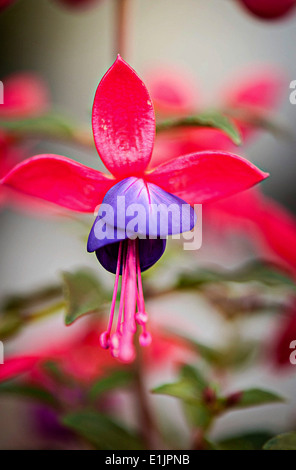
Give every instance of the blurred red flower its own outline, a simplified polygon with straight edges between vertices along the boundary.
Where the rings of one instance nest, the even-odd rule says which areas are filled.
[[[0,382],[12,379],[27,373],[26,379],[44,385],[48,385],[48,378],[46,373],[42,369],[42,365],[49,361],[57,362],[61,370],[65,373],[82,382],[89,383],[102,374],[104,370],[116,364],[115,360],[104,350],[98,349],[100,325],[92,325],[88,328],[82,330],[79,335],[75,335],[70,339],[61,340],[29,354],[14,355],[5,359],[5,363],[0,368]]]
[[[285,80],[280,72],[269,66],[261,67],[252,70],[242,71],[237,78],[233,77],[230,84],[222,88],[212,107],[220,109],[234,121],[241,133],[244,142],[256,134],[256,129],[251,124],[247,124],[237,117],[233,118],[233,114],[246,114],[258,118],[262,117],[267,118],[279,103],[285,86]],[[193,115],[202,111],[201,96],[194,85],[192,77],[173,67],[162,67],[150,71],[147,77],[148,86],[157,114],[163,118],[173,117],[177,118],[187,114]],[[196,127],[183,127],[172,131],[163,132],[157,136],[154,153],[150,164],[151,168],[170,158],[174,158],[180,155],[199,151],[214,150],[233,151],[236,147],[227,135],[221,131],[216,129]]]
[[[45,82],[38,76],[29,72],[19,72],[6,77],[3,81],[4,89],[4,103],[0,105],[0,119],[19,119],[35,117],[44,113],[48,110],[50,101],[49,92]]]
[[[255,247],[261,257],[265,257],[282,264],[296,274],[296,218],[277,202],[271,198],[263,195],[257,187],[220,201],[204,205],[204,223],[219,233],[233,234],[234,231],[246,235]],[[220,107],[226,111],[230,109],[250,112],[254,114],[267,116],[279,103],[284,85],[284,81],[280,73],[270,68],[266,68],[246,74],[242,80],[234,81],[235,85],[230,86],[223,90],[221,95],[223,99]],[[196,113],[197,94],[192,86],[192,79],[188,80],[186,75],[182,78],[181,71],[177,74],[162,68],[150,74],[149,84],[156,108],[162,116],[176,115],[181,116],[185,110],[189,112],[189,103],[191,103],[191,114]],[[157,138],[157,154],[152,163],[152,166],[166,159],[168,154],[176,156],[182,153],[213,149],[221,149],[225,151],[233,149],[234,145],[227,136],[218,130],[202,128],[192,128],[168,133]],[[250,139],[256,131],[250,126],[235,120],[245,140]],[[169,91],[165,91],[166,85]]]
[[[1,128],[1,120],[6,121],[15,121],[23,119],[36,118],[47,112],[50,106],[50,96],[48,88],[45,82],[38,76],[30,72],[20,72],[8,76],[3,80],[4,86],[4,103],[0,105],[0,177],[2,177],[18,163],[26,158],[29,150],[28,144],[23,144],[22,141],[4,127]],[[7,204],[19,210],[25,211],[31,214],[38,212],[38,214],[45,213],[47,216],[60,214],[63,212],[52,206],[43,204],[40,200],[24,195],[0,186],[0,207]]]
[[[53,361],[57,363],[61,371],[81,383],[89,384],[98,379],[113,368],[126,368],[125,364],[120,363],[105,350],[98,347],[100,335],[104,326],[102,322],[91,321],[84,329],[80,330],[78,335],[72,335],[70,339],[62,339],[52,345],[47,346],[29,354],[12,355],[6,359],[4,364],[0,368],[0,382],[24,376],[24,380],[50,388],[52,387],[51,381],[42,366],[49,361]],[[150,347],[144,349],[143,358],[145,368],[149,371],[175,364],[176,365],[192,355],[189,345],[186,342],[172,335],[152,326],[153,340]]]
[[[284,17],[285,16],[292,12],[293,9],[296,5],[296,0],[238,0],[246,9],[254,15],[262,19],[268,20],[272,20]]]

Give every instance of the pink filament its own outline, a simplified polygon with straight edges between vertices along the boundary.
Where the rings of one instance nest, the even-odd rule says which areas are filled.
[[[119,308],[118,319],[117,327],[116,332],[120,334],[121,327],[121,323],[123,315],[124,304],[125,300],[125,295],[126,287],[127,275],[126,260],[127,254],[126,245],[125,248],[123,256],[122,273],[122,277],[121,292]]]
[[[101,346],[106,349],[110,348],[113,356],[118,358],[124,362],[131,362],[135,357],[134,337],[137,327],[137,322],[142,328],[142,332],[139,338],[139,342],[141,346],[148,346],[151,342],[151,335],[146,329],[146,324],[148,317],[145,311],[145,305],[141,275],[141,271],[138,246],[138,240],[128,240],[120,243],[119,248],[114,289],[110,312],[110,316],[107,330],[101,335],[100,340]],[[118,287],[120,271],[122,271],[121,291],[120,298],[117,324],[115,332],[111,334],[114,317]]]
[[[148,319],[145,309],[145,304],[143,291],[140,262],[138,246],[138,240],[136,240],[137,246],[137,266],[138,288],[138,307],[139,311],[136,317],[139,323],[142,327],[143,332],[140,336],[139,341],[141,346],[146,346],[150,345],[152,339],[150,333],[148,333],[146,327],[146,323]]]
[[[114,288],[111,306],[109,322],[107,332],[108,330],[108,334],[110,334],[112,327],[114,315],[116,301],[118,288],[119,279],[121,263],[122,247],[122,242],[120,242],[119,247],[118,257],[116,270],[116,274]]]
[[[125,295],[125,303],[124,318],[122,332],[122,336],[119,351],[119,359],[125,362],[130,362],[134,359],[135,353],[133,342],[133,336],[135,332],[135,320],[136,298],[137,294],[136,277],[136,262],[135,245],[132,241],[128,240],[127,257],[126,263],[127,271],[127,277]]]
[[[107,331],[101,334],[100,338],[100,342],[101,346],[105,349],[108,349],[110,345],[109,338],[110,338],[110,334],[112,327],[115,309],[117,293],[118,289],[119,278],[121,262],[122,246],[122,242],[120,242],[119,247],[118,257],[116,270],[116,274],[114,288],[111,305],[109,321]]]

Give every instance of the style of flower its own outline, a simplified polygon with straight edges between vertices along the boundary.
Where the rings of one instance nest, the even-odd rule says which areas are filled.
[[[296,0],[238,0],[239,3],[243,5],[246,9],[254,15],[262,19],[269,20],[273,20],[281,18],[287,15],[292,12],[293,8],[295,8],[296,4]]]
[[[196,221],[193,209],[186,211],[185,217],[170,218],[165,228],[159,223],[158,212],[160,207],[160,217],[172,204],[181,210],[184,205],[208,202],[242,191],[265,179],[268,175],[246,160],[228,152],[201,152],[178,157],[151,170],[147,169],[152,155],[155,135],[155,119],[152,101],[144,84],[134,70],[119,56],[100,82],[95,95],[92,117],[93,134],[97,150],[103,162],[112,175],[108,175],[61,156],[51,155],[38,155],[20,164],[2,179],[2,184],[32,196],[38,197],[75,211],[92,212],[101,204],[98,215],[89,235],[88,252],[95,252],[100,263],[109,271],[115,274],[115,282],[108,328],[101,336],[102,347],[111,349],[111,353],[125,363],[135,358],[134,336],[137,323],[143,328],[138,340],[143,347],[150,344],[152,338],[146,328],[147,317],[142,287],[141,272],[151,267],[162,255],[165,249],[167,236],[192,229]],[[130,217],[122,218],[117,206],[118,199],[123,197],[129,209],[136,202],[144,211],[144,216],[139,222],[136,238],[130,231]],[[120,275],[122,277],[117,326],[113,329],[116,301]],[[102,221],[105,225],[106,238],[97,237],[97,230]],[[115,217],[110,219],[105,214],[105,206],[112,207]],[[149,215],[149,224],[145,223]]]

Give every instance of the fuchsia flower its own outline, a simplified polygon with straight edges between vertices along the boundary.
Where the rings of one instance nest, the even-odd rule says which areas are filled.
[[[92,119],[94,138],[97,150],[103,162],[112,175],[108,175],[63,157],[54,155],[42,155],[36,156],[18,165],[2,181],[3,185],[33,196],[38,197],[75,211],[94,212],[97,206],[102,203],[88,240],[88,251],[95,252],[100,263],[109,271],[116,275],[108,329],[101,337],[101,346],[111,349],[112,354],[125,362],[131,362],[135,355],[133,340],[137,322],[144,329],[139,338],[142,346],[150,344],[151,337],[146,328],[147,315],[145,309],[141,277],[141,273],[157,262],[165,251],[166,236],[192,229],[196,221],[193,208],[186,212],[185,218],[171,218],[164,229],[159,221],[158,211],[166,210],[173,204],[178,208],[191,204],[208,202],[242,191],[265,179],[268,175],[243,158],[224,152],[201,152],[179,157],[151,170],[147,170],[152,155],[155,133],[155,119],[152,101],[144,84],[129,65],[119,57],[100,82],[94,100]],[[144,215],[138,224],[137,237],[131,236],[129,215],[122,219],[117,200],[123,197],[129,210],[135,202],[144,210]],[[112,329],[120,274],[122,278],[117,327]],[[103,220],[106,231],[106,238],[98,238],[97,232]],[[106,206],[113,208],[115,217],[106,216]]]
[[[295,8],[296,4],[296,0],[238,0],[244,7],[254,15],[262,19],[271,20],[281,18],[287,15]]]

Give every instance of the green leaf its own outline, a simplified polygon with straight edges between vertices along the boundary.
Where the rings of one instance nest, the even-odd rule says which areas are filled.
[[[245,364],[251,357],[255,353],[256,347],[255,343],[250,342],[231,344],[229,347],[221,349],[216,349],[194,340],[183,335],[179,335],[194,347],[199,355],[207,362],[212,365],[218,368],[225,369],[234,368],[238,368]]]
[[[209,385],[207,381],[200,370],[190,365],[184,365],[181,370],[179,381],[171,384],[165,384],[158,387],[152,391],[153,393],[167,395],[181,399],[184,412],[187,420],[193,428],[198,428],[207,429],[211,423],[214,415],[214,410],[204,402],[204,392]]]
[[[32,291],[22,295],[18,294],[10,295],[5,299],[2,306],[2,310],[5,312],[10,312],[14,310],[30,309],[39,304],[42,303],[51,301],[61,297],[62,295],[62,289],[60,285],[55,285]]]
[[[272,134],[276,137],[291,140],[293,140],[293,134],[292,130],[282,125],[282,123],[277,122],[268,115],[263,115],[260,113],[253,112],[249,109],[247,109],[243,108],[228,109],[224,109],[224,112],[231,117],[254,127],[258,129],[262,129]]]
[[[257,406],[274,403],[282,403],[285,401],[284,398],[273,392],[268,391],[260,389],[254,389],[250,389],[242,391],[241,395],[236,403],[231,406],[231,408],[243,408]]]
[[[43,402],[52,405],[56,405],[57,403],[56,399],[47,391],[39,387],[35,386],[21,384],[9,381],[10,382],[4,382],[0,384],[0,394],[9,394],[9,395],[13,394],[22,397],[29,398]]]
[[[152,393],[166,395],[182,399],[188,403],[196,404],[200,404],[202,398],[202,394],[208,384],[201,372],[197,369],[190,365],[184,365],[181,370],[180,379],[179,381],[174,383],[162,385],[152,390]]]
[[[222,131],[237,145],[241,144],[241,135],[239,130],[235,123],[232,119],[218,111],[207,111],[199,114],[178,119],[169,119],[161,122],[157,124],[156,129],[157,132],[165,131],[176,128],[181,127],[206,127],[211,128],[218,129]]]
[[[240,145],[242,141],[240,132],[234,121],[227,116],[219,112],[206,112],[196,116],[201,124],[207,127],[211,127],[222,130],[236,145]]]
[[[223,350],[221,360],[221,367],[226,369],[229,368],[238,369],[245,365],[249,361],[254,357],[258,351],[258,344],[254,342],[244,342],[240,343],[236,343],[232,345],[228,348]]]
[[[217,282],[221,281],[221,273],[223,277],[224,272],[221,272],[221,268],[217,268],[217,271],[209,270],[196,270],[188,272],[181,273],[177,281],[176,285],[176,289],[183,289],[198,288],[205,284],[210,283]]]
[[[0,315],[0,340],[3,340],[17,333],[21,329],[23,325],[23,321],[18,312],[14,311],[13,312],[7,313]]]
[[[2,340],[14,335],[20,331],[22,327],[26,326],[30,322],[55,312],[59,309],[63,307],[63,303],[57,300],[62,296],[62,290],[60,286],[52,286],[34,291],[24,295],[16,294],[10,295],[4,299],[1,306],[0,321],[0,339]],[[40,304],[44,304],[47,306],[40,310]],[[55,301],[55,303],[49,303],[49,301]]]
[[[151,392],[155,394],[166,395],[178,398],[190,403],[199,403],[200,399],[196,392],[196,388],[191,380],[184,378],[177,382],[168,384],[164,384],[153,389]]]
[[[211,409],[202,403],[198,403],[194,405],[189,403],[184,402],[183,407],[184,413],[188,423],[194,428],[201,428],[205,430],[209,427],[212,422],[214,415]]]
[[[23,119],[9,120],[0,120],[0,128],[4,129],[9,132],[15,133],[19,135],[26,135],[30,134],[34,135],[39,134],[46,136],[64,137],[68,137],[72,135],[73,129],[73,123],[63,116],[57,114],[52,112],[52,113],[45,114],[34,118]]]
[[[64,289],[64,294],[66,302],[66,312],[65,321],[66,325],[70,325],[79,318],[84,315],[95,311],[99,312],[105,309],[109,297],[103,287],[92,273],[88,271],[78,271],[74,273],[63,273]]]
[[[182,378],[187,380],[191,382],[195,387],[196,393],[201,394],[208,385],[207,381],[200,370],[196,368],[191,365],[187,364],[182,366],[180,374]]]
[[[64,372],[58,363],[52,360],[47,360],[41,364],[42,369],[46,372],[46,375],[52,379],[53,379],[56,384],[65,385],[68,387],[72,384],[76,384],[73,378],[69,375]]]
[[[74,431],[83,438],[90,442],[97,450],[139,450],[143,449],[140,439],[131,432],[107,416],[95,411],[81,411],[76,413],[71,413],[67,415],[62,419],[62,423],[67,427]]]
[[[265,442],[273,436],[267,431],[256,431],[254,432],[250,432],[238,435],[239,436],[231,436],[219,441],[216,445],[217,450],[261,450]]]
[[[93,385],[89,393],[91,399],[95,399],[98,396],[108,391],[116,389],[125,386],[130,383],[133,378],[131,371],[122,370],[118,370],[105,377],[102,378]]]
[[[171,328],[167,330],[177,336],[195,349],[199,357],[211,365],[213,365],[217,368],[225,369],[230,368],[238,368],[245,364],[257,351],[257,343],[236,341],[230,344],[225,348],[216,349],[192,338]]]
[[[260,282],[271,287],[281,286],[285,286],[290,287],[294,289],[296,288],[294,280],[284,271],[278,266],[273,264],[255,260],[248,263],[240,269],[235,271],[229,275],[229,280],[236,282],[248,282],[255,281]]]
[[[263,447],[264,450],[296,450],[296,432],[289,432],[291,433],[287,433],[279,435],[269,440]]]
[[[272,264],[259,261],[258,260],[249,262],[241,268],[234,270],[224,270],[217,266],[215,271],[209,269],[192,271],[185,273],[181,273],[176,284],[176,289],[183,289],[198,288],[208,283],[227,282],[233,282],[244,283],[256,281],[271,287],[284,286],[295,290],[296,288],[294,280],[285,272],[277,266]]]
[[[221,361],[221,351],[217,349],[215,349],[200,342],[187,338],[184,337],[196,350],[199,355],[208,362],[212,364],[219,364]]]

